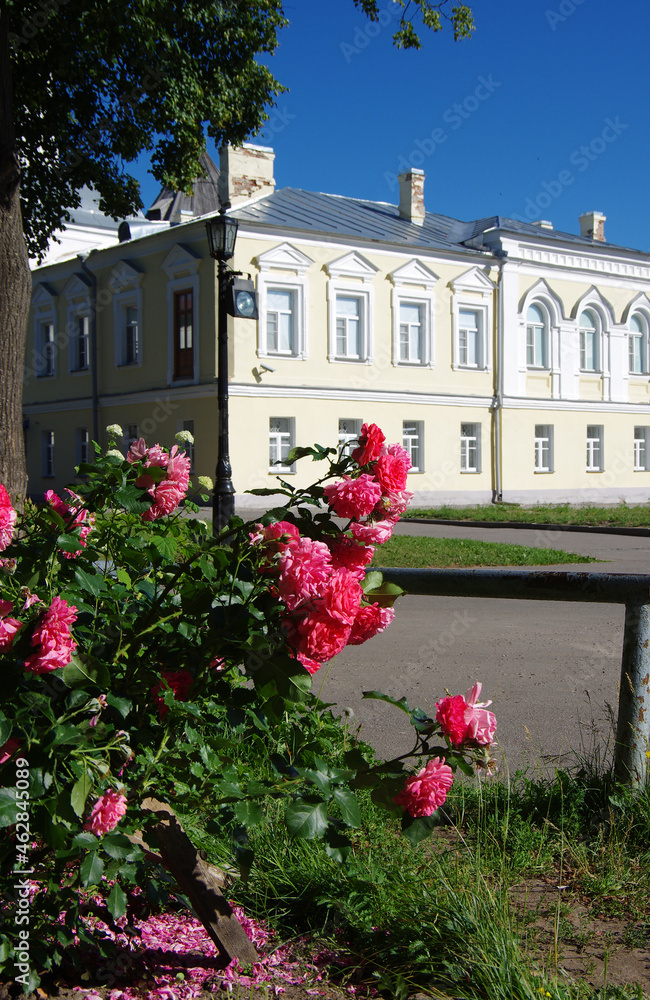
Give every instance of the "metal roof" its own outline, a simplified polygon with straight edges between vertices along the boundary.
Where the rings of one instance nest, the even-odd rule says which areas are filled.
[[[467,241],[476,239],[489,230],[494,230],[549,240],[564,244],[571,243],[592,249],[599,246],[611,249],[628,249],[529,223],[498,216],[465,222],[440,214],[427,212],[422,226],[400,218],[397,206],[388,203],[368,201],[344,196],[313,192],[294,188],[283,188],[250,204],[237,207],[231,213],[242,222],[277,228],[293,229],[305,233],[331,235],[368,241],[406,245],[415,249],[433,249],[458,250],[466,253],[479,251],[467,245]]]
[[[175,192],[163,187],[147,213],[149,220],[178,221],[181,212],[191,213],[195,217],[211,214],[219,210],[220,205],[217,190],[219,171],[214,162],[208,154],[204,152],[199,159],[205,175],[195,178],[192,183],[193,191],[192,195]]]

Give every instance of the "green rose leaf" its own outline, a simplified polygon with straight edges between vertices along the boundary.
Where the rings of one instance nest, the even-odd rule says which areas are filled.
[[[236,803],[233,808],[234,814],[239,823],[248,828],[255,826],[262,822],[264,818],[264,809],[259,803],[243,800]]]
[[[79,567],[75,568],[75,579],[82,590],[86,591],[95,597],[100,597],[106,590],[106,584],[102,576],[97,573],[92,575]]]
[[[431,835],[436,826],[440,825],[441,818],[437,809],[432,815],[424,817],[419,817],[415,818],[406,813],[403,814],[402,821],[402,831],[404,835],[414,846]]]
[[[83,885],[96,885],[100,882],[104,869],[104,862],[100,855],[97,851],[91,851],[86,856],[80,866],[80,874]]]
[[[16,823],[16,815],[22,808],[16,800],[16,790],[13,788],[0,788],[0,827],[12,826]]]
[[[358,802],[353,792],[343,788],[336,788],[333,793],[333,797],[340,807],[341,812],[341,816],[346,825],[351,827],[358,828],[361,826],[361,814]]]
[[[2,746],[10,737],[12,729],[12,722],[0,711],[0,746]]]
[[[407,714],[411,716],[411,710],[409,707],[405,697],[398,700],[393,698],[378,691],[375,690],[371,691],[363,691],[363,698],[381,700],[399,708]]]
[[[329,825],[326,803],[321,800],[304,799],[293,803],[287,807],[285,817],[287,828],[291,836],[306,839],[313,839],[322,837]]]
[[[89,794],[93,786],[93,781],[85,769],[71,790],[71,805],[78,817],[82,817],[85,809],[85,804]]]
[[[127,906],[126,896],[124,892],[117,882],[115,882],[109,895],[106,900],[107,906],[114,920],[118,920],[125,915]]]

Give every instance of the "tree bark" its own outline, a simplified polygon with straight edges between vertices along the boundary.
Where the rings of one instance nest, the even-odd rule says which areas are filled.
[[[14,503],[21,504],[26,492],[27,481],[22,420],[22,388],[28,315],[31,295],[31,279],[28,257],[24,239],[20,206],[20,172],[15,142],[7,9],[5,3],[0,1],[0,481],[7,489]]]

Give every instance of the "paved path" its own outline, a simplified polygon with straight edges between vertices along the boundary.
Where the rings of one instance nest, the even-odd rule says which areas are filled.
[[[402,752],[409,746],[410,730],[405,714],[383,702],[362,700],[360,694],[363,689],[377,689],[430,711],[445,689],[461,694],[477,680],[483,681],[485,696],[494,700],[503,767],[512,771],[523,765],[537,770],[573,761],[575,753],[591,756],[611,752],[612,732],[609,708],[616,714],[625,608],[617,605],[404,596],[397,601],[395,621],[386,632],[362,646],[350,647],[334,660],[323,681],[322,698],[348,711],[353,729],[361,725],[361,736],[383,754]],[[650,538],[552,531],[411,524],[401,522],[398,532],[552,547],[598,557],[608,562],[557,566],[558,570],[628,573],[650,573]],[[316,691],[320,676],[313,678]]]

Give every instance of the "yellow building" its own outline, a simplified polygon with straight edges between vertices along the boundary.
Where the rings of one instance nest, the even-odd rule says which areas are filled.
[[[273,486],[278,473],[297,484],[310,483],[317,468],[304,460],[289,468],[280,464],[294,444],[333,444],[354,440],[363,421],[379,423],[389,440],[402,442],[413,458],[408,484],[417,504],[505,501],[646,501],[650,491],[650,255],[604,242],[604,215],[592,212],[580,217],[581,235],[554,232],[550,223],[529,224],[496,217],[466,223],[424,210],[424,172],[414,169],[400,177],[400,206],[292,189],[274,190],[272,150],[249,145],[221,150],[219,181],[214,164],[191,200],[163,191],[145,220],[121,224],[118,244],[35,268],[25,390],[25,429],[30,493],[36,498],[73,480],[75,465],[89,456],[92,438],[106,445],[105,426],[117,422],[125,431],[124,447],[138,436],[170,446],[178,429],[194,432],[193,472],[213,477],[217,452],[217,265],[208,254],[205,219],[225,200],[240,223],[232,268],[251,275],[258,293],[259,321],[229,318],[230,453],[238,505],[260,506],[245,490]]]

